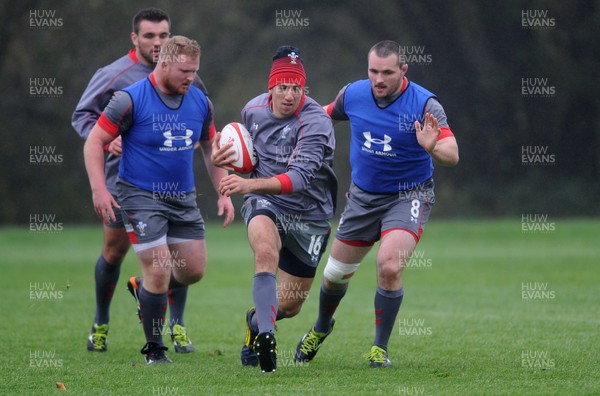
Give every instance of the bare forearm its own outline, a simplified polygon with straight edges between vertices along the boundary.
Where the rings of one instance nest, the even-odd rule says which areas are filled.
[[[219,191],[219,186],[221,179],[228,175],[228,170],[214,166],[210,160],[205,157],[205,162],[210,179],[213,186],[218,195]]]
[[[277,194],[281,193],[282,186],[280,181],[274,177],[268,178],[254,178],[246,179],[233,174],[223,178],[219,186],[219,191],[221,195],[229,196],[236,194],[261,193],[259,194]]]
[[[109,134],[99,126],[96,124],[93,128],[84,145],[84,160],[92,192],[106,189],[104,167],[104,146],[116,138]]]
[[[96,139],[89,139],[89,137],[84,146],[84,159],[90,185],[92,191],[97,191],[106,188],[105,182],[104,165],[104,152],[102,143]]]
[[[455,137],[447,137],[437,142],[433,150],[430,154],[436,164],[451,167],[457,165],[459,161],[459,156],[457,143]]]
[[[269,178],[248,179],[250,191],[251,192],[262,194],[277,194],[281,193],[281,184],[279,180],[273,177]]]
[[[219,186],[221,179],[228,175],[228,170],[215,166],[211,160],[212,148],[212,142],[203,141],[199,143],[202,152],[205,165],[212,184],[218,195],[219,193]]]

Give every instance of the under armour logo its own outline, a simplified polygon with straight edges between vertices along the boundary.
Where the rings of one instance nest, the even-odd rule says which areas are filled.
[[[366,140],[363,145],[368,148],[371,148],[371,143],[383,145],[383,151],[388,151],[392,150],[392,146],[387,143],[391,142],[392,138],[389,136],[384,134],[384,139],[375,139],[371,137],[371,132],[367,131],[362,133]]]
[[[183,135],[173,136],[171,129],[163,133],[163,135],[166,139],[163,144],[165,146],[169,147],[173,147],[173,141],[178,140],[184,140],[185,146],[189,146],[192,145],[192,141],[191,136],[193,135],[193,131],[189,129],[186,129],[185,135]]]
[[[290,63],[293,64],[297,64],[296,59],[299,58],[299,54],[298,56],[295,52],[290,52],[292,53],[288,54],[288,57],[290,57]]]

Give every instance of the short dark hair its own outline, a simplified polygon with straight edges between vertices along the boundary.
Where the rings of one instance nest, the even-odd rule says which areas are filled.
[[[398,64],[401,68],[405,63],[404,49],[397,42],[390,40],[385,40],[377,43],[369,50],[369,54],[373,51],[379,57],[385,58],[393,54],[397,56],[398,60]]]
[[[157,8],[146,8],[139,11],[133,18],[132,27],[132,31],[138,35],[140,23],[144,20],[146,20],[157,23],[162,21],[166,21],[170,24],[170,18],[168,14],[162,10]]]

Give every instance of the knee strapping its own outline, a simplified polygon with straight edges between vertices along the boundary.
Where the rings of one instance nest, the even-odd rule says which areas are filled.
[[[345,284],[349,283],[350,279],[354,273],[360,265],[360,263],[349,264],[343,263],[329,256],[326,266],[324,270],[324,277],[331,282],[337,284]]]

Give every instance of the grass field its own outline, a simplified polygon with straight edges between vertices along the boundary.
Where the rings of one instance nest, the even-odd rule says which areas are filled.
[[[558,220],[547,233],[523,231],[521,221],[447,221],[432,219],[405,275],[405,298],[390,343],[390,356],[394,366],[381,370],[370,369],[361,356],[369,350],[374,332],[373,303],[375,280],[373,256],[364,261],[337,313],[336,329],[311,364],[295,365],[293,355],[298,340],[312,324],[316,316],[321,270],[302,312],[297,317],[278,322],[279,365],[276,374],[262,374],[258,368],[240,367],[239,354],[244,334],[244,313],[252,304],[251,293],[252,265],[244,229],[240,224],[224,231],[220,225],[208,224],[209,266],[203,282],[190,288],[185,324],[198,352],[187,355],[169,354],[175,364],[146,367],[138,350],[145,344],[133,302],[124,285],[128,276],[141,272],[133,253],[128,254],[113,301],[108,353],[93,354],[86,351],[86,338],[94,316],[93,265],[99,252],[100,229],[66,225],[56,232],[31,231],[25,227],[0,229],[0,281],[2,341],[0,348],[1,375],[0,394],[46,395],[50,394],[197,395],[203,394],[252,395],[485,395],[563,395],[600,394],[600,221]],[[64,382],[67,391],[56,390],[56,381]]]

